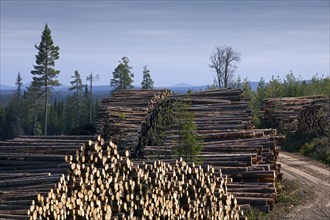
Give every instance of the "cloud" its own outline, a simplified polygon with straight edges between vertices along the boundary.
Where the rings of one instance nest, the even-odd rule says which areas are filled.
[[[329,72],[329,1],[323,1],[206,1],[29,1],[1,1],[1,64],[5,63],[5,67],[1,66],[1,72],[5,73],[22,72],[22,68],[28,67],[28,73],[32,66],[36,52],[34,45],[40,43],[40,36],[45,23],[49,24],[55,44],[60,47],[60,59],[58,64],[62,72],[71,73],[73,68],[85,72],[94,69],[101,73],[111,73],[122,56],[128,56],[131,60],[134,69],[138,69],[144,65],[150,65],[157,75],[158,84],[176,84],[175,80],[189,80],[193,84],[198,84],[204,80],[207,74],[212,84],[211,72],[207,65],[209,54],[215,45],[230,45],[235,50],[242,53],[242,61],[239,65],[238,72],[249,78],[255,77],[256,73],[287,73],[290,68],[306,74],[324,69]],[[12,75],[5,76],[11,82],[15,81]],[[70,77],[63,74],[63,80],[69,81]]]

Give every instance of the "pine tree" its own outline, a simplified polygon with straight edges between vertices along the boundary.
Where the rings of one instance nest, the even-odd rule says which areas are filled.
[[[89,91],[88,86],[86,83],[84,86],[83,84],[83,107],[82,112],[83,124],[87,124],[93,120],[90,120],[89,111],[90,113],[90,95]]]
[[[23,119],[23,114],[22,93],[22,79],[20,75],[20,73],[18,73],[17,78],[15,83],[17,87],[14,93],[11,98],[9,103],[7,107],[7,112],[5,120],[6,120],[6,123],[5,123],[8,127],[7,131],[10,138],[16,137],[24,133],[23,131],[23,127],[22,123]]]
[[[266,97],[269,98],[276,98],[283,97],[282,93],[283,87],[283,85],[281,80],[278,75],[276,79],[273,75],[272,78],[269,82],[266,88]]]
[[[296,78],[291,69],[290,73],[288,73],[283,81],[283,96],[288,97],[294,97],[299,96],[298,91],[299,93],[299,88],[301,79]]]
[[[73,96],[73,101],[76,108],[76,124],[75,122],[76,127],[78,127],[80,123],[80,112],[82,99],[81,95],[83,91],[84,86],[82,83],[82,81],[79,73],[77,70],[74,72],[74,76],[72,76],[73,80],[69,83],[71,83],[72,87],[69,88],[70,91],[74,91]]]
[[[38,120],[38,112],[40,111],[41,107],[41,101],[42,93],[39,89],[39,87],[34,80],[32,82],[28,88],[27,87],[27,92],[25,100],[25,104],[27,107],[28,111],[27,115],[30,117],[31,114],[32,116],[33,114],[32,119],[28,118],[27,121],[33,120],[33,125],[32,129],[28,129],[28,130],[32,130],[32,134],[35,135],[39,134],[37,130]],[[31,113],[32,110],[32,114]]]
[[[23,118],[23,114],[22,95],[22,84],[23,86],[22,79],[20,73],[18,73],[16,83],[15,83],[17,87],[14,96],[14,114],[15,116],[13,122],[13,127],[14,135],[17,136],[18,136],[24,133],[23,130],[23,124],[22,126]]]
[[[44,99],[44,135],[47,135],[47,120],[48,110],[47,112],[48,106],[48,98],[51,94],[50,90],[51,90],[52,86],[60,86],[59,81],[55,79],[59,73],[59,71],[54,69],[55,62],[59,57],[59,47],[54,45],[51,34],[51,31],[46,23],[43,33],[42,31],[41,41],[38,47],[36,44],[35,47],[38,51],[38,53],[36,56],[36,65],[34,65],[34,69],[30,72],[34,75],[33,80],[36,86],[42,91]]]
[[[93,76],[93,75],[92,71],[91,73],[86,79],[90,82],[89,101],[89,123],[92,124],[93,122],[93,91],[92,93],[93,85],[93,81],[97,80],[99,79],[99,75]],[[85,92],[88,91],[86,86]]]
[[[75,106],[73,104],[73,97],[70,95],[69,94],[66,98],[64,106],[64,119],[65,123],[64,128],[65,126],[65,132],[66,134],[70,134],[75,125],[74,120],[74,113]]]
[[[196,132],[197,127],[194,122],[194,115],[188,111],[190,105],[184,102],[173,102],[174,108],[174,122],[178,128],[178,137],[176,143],[174,147],[174,151],[180,156],[184,156],[186,161],[194,162],[198,162],[198,158],[195,158],[202,149],[202,140],[200,136]]]
[[[256,99],[258,107],[261,108],[261,106],[264,98],[265,100],[266,96],[266,85],[265,81],[263,77],[261,77],[260,82],[259,80],[258,86],[256,90],[256,94],[257,98]]]
[[[241,88],[243,91],[244,98],[247,98],[251,100],[253,97],[253,92],[250,84],[247,78],[245,78],[241,86]]]
[[[143,80],[141,84],[143,90],[152,89],[153,89],[153,83],[154,85],[153,79],[152,81],[150,74],[150,70],[146,67],[148,66],[144,66],[143,71]]]
[[[129,66],[129,60],[127,57],[123,57],[121,61],[119,61],[120,64],[116,67],[113,73],[113,80],[112,78],[110,84],[114,91],[132,89],[133,87],[132,82],[133,84],[133,79],[134,75],[131,71],[132,67]]]

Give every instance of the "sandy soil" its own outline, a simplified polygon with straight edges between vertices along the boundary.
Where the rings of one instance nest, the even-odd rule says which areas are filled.
[[[312,160],[299,155],[285,152],[281,152],[278,160],[281,164],[284,175],[283,178],[291,179],[296,180],[303,184],[303,186],[312,190],[315,192],[315,198],[311,199],[307,204],[295,207],[292,210],[288,215],[286,215],[285,219],[306,220],[330,220],[330,167]]]

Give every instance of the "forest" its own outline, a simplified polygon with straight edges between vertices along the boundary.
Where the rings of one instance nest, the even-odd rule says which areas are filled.
[[[95,134],[95,128],[93,123],[97,113],[100,100],[93,93],[93,81],[99,77],[91,73],[86,79],[87,83],[83,82],[78,70],[73,72],[71,86],[68,90],[69,95],[60,98],[52,93],[54,87],[59,86],[60,82],[56,79],[60,71],[55,69],[55,62],[59,57],[59,47],[54,45],[49,27],[47,23],[42,33],[40,45],[34,47],[37,49],[36,64],[31,72],[33,79],[28,88],[22,89],[23,80],[19,72],[16,81],[16,89],[11,94],[8,103],[0,102],[0,140],[10,139],[22,135],[36,135]],[[283,78],[274,75],[268,83],[261,77],[256,89],[252,89],[248,78],[241,80],[239,75],[235,81],[234,76],[236,65],[241,59],[241,54],[235,51],[230,46],[216,47],[210,56],[209,67],[216,73],[213,85],[207,86],[207,90],[230,87],[243,89],[244,97],[248,99],[253,116],[254,125],[258,128],[265,128],[270,126],[260,120],[260,113],[264,99],[270,98],[293,97],[323,95],[330,97],[330,77],[316,74],[310,79],[306,80],[290,71]],[[330,150],[328,144],[329,128],[322,133],[308,132],[307,134],[299,131],[292,133],[279,130],[277,131],[287,136],[287,141],[284,149],[290,151],[299,151],[305,155],[311,156],[330,164]],[[111,75],[109,91],[116,91],[120,90],[133,89],[134,75],[131,70],[128,57],[123,56]],[[141,89],[153,89],[154,83],[147,65],[143,67],[143,79],[141,83]]]
[[[229,184],[220,187],[230,191],[236,198],[220,194],[213,199],[228,197],[228,204],[240,204],[249,219],[256,219],[272,210],[276,211],[275,200],[284,206],[296,204],[289,199],[301,191],[286,189],[289,184],[281,183],[283,174],[280,169],[290,167],[282,162],[278,165],[277,160],[281,149],[281,159],[288,157],[286,151],[295,152],[330,165],[330,124],[328,119],[330,115],[330,77],[316,74],[306,81],[291,71],[283,77],[274,76],[267,82],[261,77],[257,87],[252,88],[248,78],[241,80],[240,75],[235,79],[234,71],[241,55],[228,46],[216,47],[210,57],[209,67],[216,73],[213,84],[198,92],[190,90],[178,94],[174,91],[154,89],[154,83],[147,65],[143,69],[143,79],[139,88],[133,88],[134,74],[128,57],[123,56],[112,73],[108,88],[103,91],[104,98],[93,92],[93,81],[99,77],[91,73],[84,82],[78,70],[72,74],[69,88],[59,96],[53,88],[63,83],[56,79],[59,71],[54,69],[55,61],[59,56],[57,47],[53,45],[50,35],[50,31],[46,25],[36,57],[36,64],[31,72],[33,79],[27,88],[23,88],[23,80],[19,72],[16,79],[16,89],[4,99],[0,95],[0,140],[3,144],[5,169],[10,171],[18,168],[17,161],[22,162],[19,172],[30,162],[39,165],[45,163],[48,167],[49,159],[56,165],[56,158],[63,158],[75,168],[71,173],[87,181],[92,180],[88,172],[82,172],[83,166],[96,165],[93,169],[106,173],[107,161],[119,165],[106,179],[116,178],[120,169],[128,171],[133,165],[128,156],[140,157],[154,164],[155,168],[148,171],[156,178],[149,183],[144,181],[138,184],[142,187],[153,188],[153,181],[159,187],[164,179],[158,172],[166,173],[165,169],[159,172],[155,159],[160,158],[168,162],[177,157],[181,157],[179,164],[185,160],[184,165],[172,169],[167,175],[174,175],[178,171],[181,180],[186,179],[191,183],[183,185],[189,186],[197,180],[201,183],[210,178],[210,173],[224,175],[226,179],[215,178],[216,184]],[[82,140],[95,134],[99,135],[95,142],[89,141],[78,150],[63,145],[61,150],[53,147],[37,153],[33,150],[40,140],[51,145],[63,138],[67,138],[68,144],[76,138]],[[38,194],[37,202],[33,201],[28,212],[35,219],[45,199]],[[26,185],[25,174],[16,181],[9,172],[10,181],[2,181],[2,186],[11,187],[13,181]],[[71,176],[73,185],[65,181],[63,175],[58,186],[66,189],[75,187],[75,176]],[[183,206],[190,205],[190,195],[183,194],[181,199],[174,198]],[[71,155],[70,150],[74,150],[77,156],[47,155],[52,150]],[[204,173],[207,177],[191,175],[189,169]],[[105,152],[113,152],[113,154],[102,155],[104,143],[110,143]],[[107,209],[123,214],[121,209],[109,205]],[[136,173],[127,172],[123,176],[135,176],[143,172],[135,169]],[[58,181],[58,179],[40,176],[43,181]],[[310,114],[311,118],[302,116],[303,127],[300,126],[301,113]],[[202,192],[193,190],[192,198],[197,198]],[[290,126],[292,121],[298,124],[293,130]],[[157,201],[157,208],[167,207]],[[209,165],[221,167],[217,172]],[[25,146],[25,139],[34,144]],[[89,181],[80,185],[93,186]],[[97,184],[107,181],[99,178]],[[192,164],[192,168],[184,168],[187,164]],[[86,204],[94,204],[93,200],[88,200]],[[76,136],[52,136],[54,135],[78,135]],[[321,100],[322,105],[313,105]],[[199,203],[207,209],[209,205]],[[117,140],[116,146],[113,142],[107,140]],[[239,212],[241,219],[247,219]],[[39,168],[32,166],[33,172]],[[64,172],[60,167],[56,172]],[[125,182],[128,187],[133,182]],[[13,163],[14,154],[18,155]],[[118,155],[124,153],[126,158]],[[36,189],[41,186],[33,184]],[[201,187],[198,183],[194,188]],[[228,174],[231,180],[227,182]],[[75,201],[75,195],[70,200]],[[212,188],[204,191],[211,192]],[[123,200],[116,197],[118,202]],[[60,187],[58,193],[62,192]]]
[[[279,133],[285,135],[287,139],[285,143],[282,147],[282,149],[290,152],[299,152],[304,155],[321,161],[327,164],[330,164],[330,123],[328,118],[329,114],[330,104],[329,100],[330,94],[330,80],[329,76],[326,77],[315,74],[310,81],[303,80],[300,76],[296,77],[291,70],[282,80],[280,77],[273,77],[267,84],[262,78],[259,82],[257,89],[254,92],[249,85],[248,81],[245,79],[241,86],[244,92],[244,96],[250,99],[249,103],[252,110],[254,123],[257,128],[265,128],[271,125],[261,120],[261,115],[259,114],[265,99],[269,98],[296,97],[323,95],[327,97],[327,101],[324,116],[320,117],[324,120],[325,125],[325,129],[321,131],[317,131],[310,128],[303,131],[300,129],[292,132],[276,127]]]

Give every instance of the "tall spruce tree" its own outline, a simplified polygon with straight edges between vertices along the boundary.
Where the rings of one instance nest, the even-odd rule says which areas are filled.
[[[129,66],[129,60],[127,57],[123,57],[121,61],[119,61],[119,64],[115,69],[113,73],[113,79],[111,79],[110,84],[114,91],[131,89],[134,88],[132,84],[134,75],[131,71],[132,67]]]
[[[39,135],[38,128],[37,130],[38,120],[38,112],[40,111],[41,107],[41,102],[42,92],[38,89],[40,89],[38,85],[37,85],[35,81],[32,81],[32,82],[28,88],[27,89],[26,98],[25,103],[28,109],[28,116],[32,115],[30,113],[32,110],[33,112],[33,117],[30,119],[33,120],[33,128],[28,129],[28,131],[29,129],[31,134],[31,130],[33,135]]]
[[[16,79],[16,89],[9,105],[12,109],[12,113],[11,111],[10,114],[12,119],[11,122],[11,127],[13,134],[14,137],[16,137],[23,134],[24,133],[23,128],[23,112],[22,93],[22,78],[19,72]]]
[[[174,123],[178,127],[177,136],[178,136],[175,142],[173,149],[179,157],[185,157],[185,160],[191,162],[200,162],[197,157],[198,153],[202,150],[203,146],[202,143],[202,139],[196,132],[197,127],[194,121],[194,115],[189,111],[190,105],[186,102],[179,101],[173,103],[174,110],[173,114],[174,116]]]
[[[16,114],[15,121],[15,126],[14,124],[15,131],[15,135],[17,136],[23,134],[23,124],[22,126],[23,120],[23,115],[22,96],[22,90],[23,80],[20,74],[21,73],[18,73],[16,83],[15,83],[17,87],[15,93],[15,116]]]
[[[80,112],[82,100],[82,95],[84,86],[82,83],[82,81],[79,73],[77,69],[74,73],[73,77],[72,75],[73,80],[69,83],[71,83],[72,87],[69,88],[70,91],[74,91],[73,96],[73,100],[76,110],[76,116],[75,125],[77,128],[80,124]]]
[[[266,93],[267,99],[268,97],[272,98],[276,98],[283,97],[283,84],[279,76],[276,77],[276,79],[273,75],[272,78],[267,85],[265,93]]]
[[[259,111],[262,105],[263,100],[266,98],[266,86],[267,86],[263,77],[261,77],[260,82],[259,80],[258,86],[256,90],[256,103],[254,103],[254,104]]]
[[[144,66],[143,71],[143,81],[141,83],[142,89],[145,90],[149,89],[153,89],[153,83],[154,85],[153,79],[152,81],[150,74],[150,70],[146,67],[148,66]]]
[[[42,92],[44,99],[44,135],[47,135],[47,128],[48,102],[48,98],[51,94],[51,90],[52,86],[58,86],[60,85],[59,81],[55,79],[58,75],[59,71],[54,69],[55,64],[55,60],[59,59],[59,47],[54,45],[51,34],[51,31],[46,23],[43,33],[42,31],[41,41],[38,47],[36,44],[35,47],[38,51],[38,53],[36,56],[36,65],[34,65],[34,69],[30,72],[34,75],[33,80],[35,84]]]
[[[92,124],[93,122],[93,91],[92,93],[93,85],[93,81],[95,81],[99,79],[99,75],[93,76],[93,75],[92,71],[91,74],[85,79],[90,82],[89,100],[89,123]],[[86,89],[85,91],[87,91],[87,86]]]

